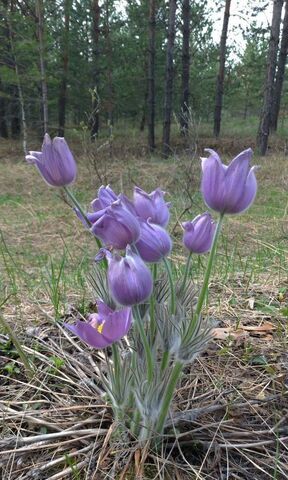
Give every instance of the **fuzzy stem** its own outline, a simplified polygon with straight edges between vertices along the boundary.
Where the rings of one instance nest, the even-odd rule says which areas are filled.
[[[82,207],[70,189],[66,186],[63,187],[63,188],[65,192],[71,201],[79,211],[85,220],[88,226],[90,227],[91,225],[91,223],[87,217]],[[96,242],[99,249],[102,248],[102,245],[100,241],[96,236],[95,238]]]
[[[139,310],[137,304],[134,308],[136,325],[138,329],[144,349],[146,358],[147,368],[147,375],[148,383],[151,383],[153,378],[153,370],[154,372],[153,363],[153,357],[152,353],[143,325]]]
[[[220,215],[215,232],[212,245],[210,252],[206,269],[202,286],[198,299],[197,305],[196,306],[195,313],[196,319],[200,315],[209,285],[209,281],[214,260],[216,252],[217,243],[223,222],[224,214],[220,214]]]
[[[190,269],[190,265],[192,256],[192,252],[189,252],[189,253],[186,264],[185,269],[184,276],[179,292],[179,294],[182,294],[185,290],[187,280]]]
[[[176,385],[183,366],[182,362],[177,361],[174,366],[170,376],[170,378],[165,391],[162,404],[161,409],[156,427],[156,431],[160,434],[162,433],[171,402],[172,401]]]
[[[149,308],[150,314],[150,336],[149,341],[150,339],[150,345],[153,345],[155,340],[156,335],[157,327],[155,319],[155,294],[154,292],[155,288],[155,284],[157,277],[157,264],[153,264],[152,268],[153,278],[153,291],[150,300],[150,304]]]
[[[176,306],[175,295],[175,291],[172,272],[170,263],[164,256],[163,260],[168,276],[170,288],[170,296],[171,294],[170,303],[170,308],[171,314],[175,314]]]

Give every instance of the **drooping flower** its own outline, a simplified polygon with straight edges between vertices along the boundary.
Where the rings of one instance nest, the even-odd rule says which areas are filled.
[[[139,239],[136,243],[137,250],[141,257],[145,262],[149,262],[153,263],[158,262],[164,257],[169,254],[172,248],[172,242],[170,237],[166,230],[162,227],[156,224],[151,222],[149,218],[147,221],[139,219],[140,227],[140,235]]]
[[[121,310],[114,311],[101,301],[97,301],[98,313],[89,314],[88,322],[81,321],[77,321],[76,325],[71,325],[64,322],[64,326],[86,343],[94,348],[101,349],[106,347],[116,342],[125,336],[128,332],[131,326],[132,320],[132,313],[131,308],[128,307]]]
[[[255,198],[257,190],[257,183],[254,171],[257,167],[250,168],[250,163],[253,153],[250,148],[241,153],[232,160],[228,167],[224,165],[216,152],[210,149],[205,149],[210,153],[210,157],[202,159],[202,182],[201,189],[205,203],[212,209],[223,214],[225,213],[232,214],[240,213],[249,208]]]
[[[185,246],[190,252],[200,254],[208,252],[210,250],[212,243],[216,226],[212,219],[210,214],[207,212],[203,214],[196,217],[192,221],[181,223],[184,229],[183,242]]]
[[[134,187],[134,205],[137,215],[146,221],[149,217],[152,222],[165,227],[168,223],[170,215],[169,208],[170,204],[165,202],[164,197],[164,192],[159,188],[149,194],[144,191],[138,187]]]
[[[108,269],[107,273],[109,289],[114,300],[121,305],[129,306],[141,303],[148,299],[152,292],[153,284],[151,272],[140,257],[140,256],[133,252],[129,246],[126,247],[126,257],[121,257],[120,255],[108,256]]]
[[[140,235],[140,226],[138,220],[125,206],[122,200],[118,199],[109,206],[100,211],[88,214],[87,215],[88,220],[92,223],[91,231],[108,246],[111,246],[117,249],[124,249],[128,244],[135,243],[138,239]]]
[[[46,132],[44,139],[41,152],[34,151],[30,151],[26,157],[26,161],[35,165],[38,169],[43,178],[50,186],[57,187],[61,187],[69,185],[75,180],[77,172],[77,167],[73,156],[64,138],[60,137],[55,137],[52,141],[49,135]]]

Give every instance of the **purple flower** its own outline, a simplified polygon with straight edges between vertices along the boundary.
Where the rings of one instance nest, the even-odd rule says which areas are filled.
[[[247,149],[234,158],[228,167],[222,164],[221,160],[217,153],[210,149],[205,149],[210,153],[210,157],[202,159],[202,182],[201,189],[206,205],[222,214],[227,213],[234,214],[242,212],[247,209],[253,202],[255,198],[257,190],[257,183],[254,171],[257,167],[250,168],[250,162],[253,153],[251,149]]]
[[[126,251],[126,256],[122,257],[119,255],[107,256],[108,260],[108,283],[111,294],[114,300],[120,304],[125,306],[138,304],[143,302],[149,298],[152,292],[153,284],[151,272],[139,256],[131,251],[131,247],[127,246]]]
[[[105,187],[103,185],[99,188],[98,193],[98,197],[91,202],[91,206],[94,212],[98,212],[100,209],[100,211],[109,206],[118,199],[117,195],[115,193],[110,187],[109,185]]]
[[[88,220],[92,223],[91,231],[98,237],[108,246],[112,246],[117,249],[124,249],[129,244],[136,242],[140,235],[140,226],[137,218],[125,206],[122,200],[118,199],[102,210],[87,215]]]
[[[97,301],[98,313],[90,314],[88,322],[81,321],[77,321],[76,325],[70,325],[64,322],[64,326],[86,343],[94,348],[101,349],[116,342],[126,335],[131,327],[132,319],[132,315],[131,308],[128,307],[118,311],[114,311],[101,301]]]
[[[138,187],[134,187],[134,205],[137,215],[146,221],[149,217],[152,222],[165,227],[168,223],[170,215],[169,210],[170,204],[165,202],[164,197],[164,192],[159,188],[149,194],[144,191]]]
[[[169,254],[172,248],[172,242],[170,237],[166,230],[162,227],[156,224],[151,222],[149,218],[147,221],[140,219],[140,238],[136,243],[136,247],[141,257],[144,261],[153,263],[158,262],[164,257]]]
[[[213,239],[216,226],[212,220],[211,215],[207,212],[197,216],[194,220],[190,222],[186,222],[182,223],[184,229],[183,242],[186,248],[191,252],[199,254],[205,253],[209,251],[211,247]]]
[[[53,187],[61,187],[69,185],[75,180],[77,172],[77,167],[73,156],[64,138],[60,137],[55,137],[52,141],[49,135],[46,132],[44,139],[41,152],[31,151],[29,153],[26,157],[27,162],[35,165],[46,182]]]

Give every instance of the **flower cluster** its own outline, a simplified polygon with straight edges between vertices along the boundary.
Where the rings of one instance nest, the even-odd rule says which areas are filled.
[[[67,186],[75,180],[77,170],[73,155],[64,139],[56,137],[52,142],[49,136],[45,135],[42,151],[28,153],[27,162],[35,164],[45,181],[51,186],[63,188],[73,203],[75,212],[85,226],[97,240],[101,248],[95,258],[96,262],[105,257],[106,261],[103,270],[108,291],[107,298],[101,292],[97,301],[97,313],[89,315],[87,321],[78,320],[75,325],[64,324],[71,332],[92,347],[102,349],[112,344],[114,369],[110,370],[111,375],[123,375],[123,389],[118,377],[112,378],[111,385],[117,385],[118,393],[111,387],[107,387],[114,409],[123,413],[124,403],[132,400],[132,404],[127,404],[127,412],[137,408],[142,417],[141,438],[146,438],[149,428],[159,433],[163,431],[165,421],[178,377],[184,364],[194,359],[208,339],[207,331],[203,328],[201,312],[207,292],[216,246],[224,215],[244,212],[253,203],[257,190],[255,167],[250,168],[252,149],[245,150],[232,160],[229,166],[225,166],[216,152],[208,149],[209,157],[202,159],[202,196],[207,206],[220,214],[217,224],[208,211],[182,223],[183,235],[183,244],[189,253],[182,281],[175,281],[168,258],[172,248],[172,241],[167,229],[170,216],[170,204],[165,201],[165,193],[159,188],[148,194],[136,185],[131,200],[122,193],[116,194],[110,186],[100,186],[98,196],[91,202],[89,211],[85,213]],[[204,254],[210,251],[202,286],[197,301],[192,300],[186,284],[190,273],[191,254]],[[138,336],[133,336],[134,346],[131,350],[133,370],[129,370],[129,362],[122,361],[114,344],[126,336],[133,322]],[[162,262],[166,269],[168,281],[156,280],[157,264]],[[162,344],[162,359],[159,366],[159,352]],[[139,425],[133,420],[136,431]],[[130,389],[126,394],[126,382]],[[145,382],[142,373],[146,371]]]

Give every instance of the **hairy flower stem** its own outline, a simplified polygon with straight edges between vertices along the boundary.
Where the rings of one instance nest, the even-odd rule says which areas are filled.
[[[199,318],[206,295],[208,288],[210,276],[215,256],[217,243],[221,229],[224,215],[221,214],[218,222],[214,237],[213,242],[208,261],[202,286],[195,311],[195,312],[187,332],[186,336],[190,335],[193,331],[195,327],[195,322]],[[162,433],[171,402],[173,398],[175,388],[183,366],[183,362],[177,361],[174,366],[164,395],[160,413],[158,421],[156,425],[156,430],[158,433]]]
[[[156,425],[156,432],[160,434],[162,433],[165,423],[165,422],[174,393],[177,382],[183,366],[182,362],[177,361],[174,366],[172,371],[170,377],[163,399],[158,421]]]
[[[153,291],[150,300],[149,312],[150,312],[150,335],[149,337],[151,347],[154,343],[157,331],[157,327],[155,319],[155,284],[157,277],[157,264],[153,264],[152,268],[153,278]]]
[[[63,188],[65,192],[71,201],[79,211],[85,220],[88,226],[90,227],[91,225],[91,223],[87,217],[82,207],[74,195],[69,189],[67,186],[64,186]],[[100,241],[96,236],[95,238],[96,242],[99,249],[102,248],[102,245]]]
[[[151,383],[153,379],[153,373],[154,369],[153,362],[153,357],[152,350],[149,345],[147,337],[143,326],[143,322],[137,305],[135,305],[133,310],[134,310],[135,315],[134,316],[135,320],[141,339],[144,349],[146,358],[147,370],[147,377],[148,383]]]
[[[170,311],[173,316],[175,313],[176,308],[175,291],[172,272],[170,263],[164,256],[163,260],[168,276],[169,283],[170,287]]]
[[[185,292],[185,290],[186,284],[190,269],[191,260],[192,256],[192,252],[189,252],[189,253],[186,264],[185,269],[184,276],[179,292],[180,295]]]
[[[161,372],[164,372],[167,367],[169,363],[170,353],[169,351],[164,351],[163,354],[161,364]]]
[[[201,313],[203,305],[208,289],[209,285],[209,281],[214,260],[216,252],[217,243],[222,226],[223,222],[224,214],[220,214],[220,215],[215,232],[212,245],[210,252],[206,269],[203,281],[202,286],[198,299],[196,307],[194,314],[197,319]]]

